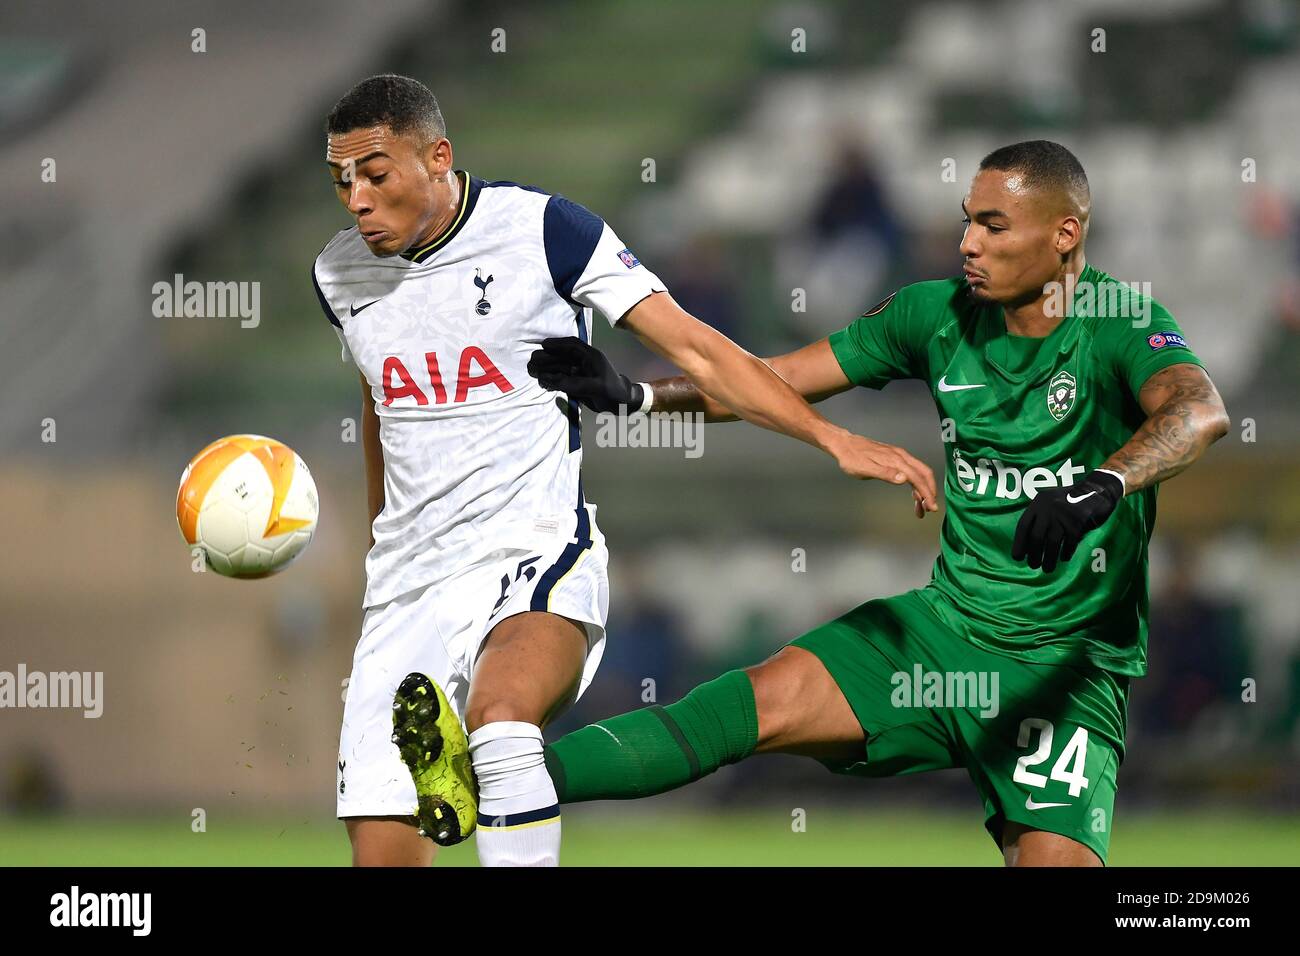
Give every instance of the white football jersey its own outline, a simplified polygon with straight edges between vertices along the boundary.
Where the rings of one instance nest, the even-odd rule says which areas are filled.
[[[568,539],[583,547],[597,531],[580,483],[581,449],[577,403],[541,387],[525,370],[528,360],[544,338],[576,335],[590,342],[592,308],[614,325],[641,299],[665,288],[600,218],[564,197],[508,182],[484,182],[460,170],[461,200],[452,226],[426,247],[386,259],[372,255],[355,226],[338,232],[314,261],[313,279],[322,307],[342,342],[344,358],[354,362],[369,382],[379,420],[384,463],[384,508],[373,524],[374,545],[366,558],[367,586],[363,606],[370,607],[452,574],[499,547],[544,546]]]

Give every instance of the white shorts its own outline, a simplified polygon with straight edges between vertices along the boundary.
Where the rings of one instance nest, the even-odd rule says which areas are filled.
[[[607,552],[603,536],[593,528],[590,546],[561,542],[548,549],[504,548],[492,552],[436,581],[366,610],[347,689],[338,760],[337,817],[413,815],[417,804],[414,784],[392,741],[392,699],[401,680],[412,671],[424,673],[442,687],[461,721],[478,655],[491,629],[503,619],[530,610],[549,611],[586,624],[588,651],[578,692],[580,697],[593,677],[603,654],[608,603]]]

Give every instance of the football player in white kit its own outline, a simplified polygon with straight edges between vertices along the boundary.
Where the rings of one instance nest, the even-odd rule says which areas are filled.
[[[803,440],[830,454],[849,476],[911,484],[917,509],[935,510],[936,484],[929,468],[902,450],[849,433],[822,418],[768,366],[677,306],[662,284],[599,217],[563,197],[513,183],[485,182],[456,167],[438,102],[423,83],[388,74],[363,80],[328,115],[326,160],[339,198],[357,224],[336,234],[315,260],[312,277],[322,307],[360,376],[364,395],[362,432],[372,533],[362,627],[346,697],[338,763],[338,816],[345,820],[357,865],[428,865],[438,844],[458,843],[478,827],[477,851],[484,865],[554,865],[559,861],[560,825],[556,793],[543,764],[543,727],[584,692],[602,656],[608,597],[606,545],[581,487],[578,404],[545,390],[525,371],[530,356],[544,340],[575,335],[589,342],[594,311],[670,360],[704,391],[752,422]]]

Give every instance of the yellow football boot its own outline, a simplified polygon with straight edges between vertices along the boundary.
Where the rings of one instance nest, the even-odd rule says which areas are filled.
[[[421,834],[441,846],[452,846],[467,839],[477,825],[477,789],[464,730],[441,688],[422,673],[410,673],[400,684],[393,702],[394,742],[415,783],[418,800],[417,816]]]

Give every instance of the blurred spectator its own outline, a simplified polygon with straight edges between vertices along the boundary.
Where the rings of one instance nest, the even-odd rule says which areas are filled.
[[[685,310],[730,338],[745,344],[741,329],[740,302],[734,278],[734,270],[729,268],[726,261],[723,242],[717,236],[699,236],[688,243],[672,266],[670,289],[674,298]]]
[[[821,243],[835,242],[858,233],[870,235],[883,244],[885,252],[892,260],[903,255],[899,226],[891,207],[883,184],[862,148],[852,142],[841,145],[834,172],[813,211],[811,230],[813,237]]]
[[[776,246],[777,282],[783,296],[796,287],[806,290],[806,310],[792,313],[797,327],[791,331],[797,338],[825,335],[827,325],[861,313],[884,295],[883,288],[905,270],[903,234],[882,181],[863,148],[847,139],[841,142],[828,180],[812,210],[804,237],[790,241],[780,237]]]

